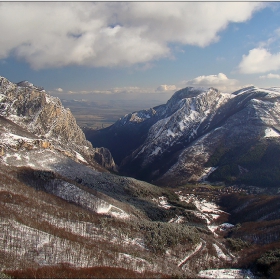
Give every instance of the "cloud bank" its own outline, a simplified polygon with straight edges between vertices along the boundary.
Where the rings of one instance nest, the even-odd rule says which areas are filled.
[[[275,74],[269,73],[269,74],[258,77],[261,79],[280,79],[280,75],[279,74]]]
[[[172,45],[177,44],[204,47],[219,40],[218,33],[226,28],[230,22],[244,22],[251,18],[252,14],[263,7],[263,3],[253,2],[158,2],[26,2],[1,2],[0,7],[0,23],[1,39],[0,59],[5,59],[12,55],[29,63],[33,69],[38,69],[79,65],[94,67],[117,67],[128,66],[141,63],[147,63],[158,59],[172,57]]]
[[[217,75],[200,76],[188,81],[184,81],[184,85],[189,86],[200,87],[198,86],[205,87],[213,87],[218,89],[221,91],[231,92],[234,91],[240,87],[239,83],[237,80],[233,79],[229,79],[225,74],[221,73]]]
[[[161,92],[168,91],[172,91],[176,90],[176,86],[174,85],[159,85],[161,86],[157,87],[156,91]]]

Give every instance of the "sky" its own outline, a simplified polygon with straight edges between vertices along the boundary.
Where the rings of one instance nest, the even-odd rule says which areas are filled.
[[[232,92],[245,86],[254,85],[260,87],[280,87],[280,2],[119,2],[0,2],[0,75],[15,83],[25,80],[42,87],[52,95],[65,99],[108,100],[130,100],[152,99],[163,103],[177,90],[189,86],[215,87],[224,92]]]

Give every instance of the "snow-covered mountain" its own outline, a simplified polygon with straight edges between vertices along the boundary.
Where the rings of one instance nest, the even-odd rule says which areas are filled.
[[[183,184],[189,181],[205,180],[211,172],[212,179],[218,180],[219,177],[228,176],[239,178],[245,172],[247,177],[257,171],[241,157],[248,154],[255,145],[261,145],[267,149],[271,141],[278,146],[280,133],[280,94],[278,88],[263,89],[251,86],[230,94],[221,92],[213,88],[198,88],[188,87],[176,92],[166,104],[147,110],[132,113],[123,117],[110,127],[96,132],[87,132],[87,137],[93,144],[98,146],[102,142],[111,152],[116,161],[120,166],[120,172],[138,178],[164,185],[174,185]],[[232,162],[227,162],[234,149],[241,150],[240,146],[244,148],[243,154],[236,158],[232,157]],[[225,165],[233,164],[242,171],[230,171],[224,176]],[[235,169],[230,165],[229,169]]]

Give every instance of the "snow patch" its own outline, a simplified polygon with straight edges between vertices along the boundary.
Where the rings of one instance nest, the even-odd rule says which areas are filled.
[[[168,128],[167,135],[168,136],[176,137],[175,136],[177,135],[174,133],[169,129]]]
[[[1,140],[7,144],[11,146],[15,146],[16,145],[21,141],[29,142],[34,140],[35,139],[31,139],[26,137],[19,136],[12,133],[4,133],[2,134],[2,138]]]
[[[185,125],[183,120],[178,123],[181,131],[183,131],[186,126]]]
[[[224,254],[224,253],[217,244],[213,244],[214,247],[217,253],[218,258],[221,258],[227,261],[230,261],[231,259],[230,257]]]
[[[229,229],[233,227],[234,227],[234,225],[229,223],[224,223],[219,226],[220,230],[224,231]]]
[[[52,102],[53,101],[51,97],[47,94],[45,95],[46,101],[47,105],[48,104]]]
[[[75,152],[76,154],[76,158],[80,161],[85,162],[83,163],[87,163],[87,162],[82,156],[82,155],[77,152]]]
[[[6,96],[2,94],[0,94],[0,102],[6,98]]]
[[[155,149],[150,156],[157,155],[158,155],[159,151],[160,153],[162,149],[160,148],[162,147],[156,147]]]
[[[110,209],[110,211],[108,211],[108,215],[109,214],[114,217],[117,218],[122,219],[126,220],[124,219],[129,219],[130,217],[130,215],[126,213],[126,212],[119,208],[114,206],[113,205]]]
[[[238,269],[214,269],[210,270],[203,270],[198,273],[199,278],[216,279],[252,279],[256,278],[254,276],[250,270]]]
[[[167,209],[170,209],[171,207],[172,206],[168,204],[167,199],[166,197],[162,196],[160,197],[156,198],[158,199],[154,198],[152,200],[157,203],[159,207]]]
[[[208,168],[204,168],[203,172],[200,177],[200,181],[205,181],[211,173],[212,173],[218,168],[216,167],[206,167]]]
[[[218,235],[214,232],[220,227],[217,225],[208,225],[209,230],[214,234],[214,236]]]
[[[272,128],[267,128],[265,131],[265,136],[264,136],[265,138],[274,137],[279,137],[280,135],[280,133],[279,133],[275,130]]]
[[[183,195],[180,191],[176,193],[181,201],[184,201],[188,203],[192,203],[196,206],[197,210],[192,211],[194,215],[206,221],[207,225],[207,226],[212,233],[216,236],[215,232],[219,226],[219,225],[212,224],[219,218],[222,213],[227,213],[223,211],[219,209],[219,208],[215,203],[207,201],[208,200],[198,198],[195,194]],[[225,225],[227,224],[223,224],[221,226]]]
[[[277,88],[273,89],[274,88],[266,89],[262,88],[258,88],[254,91],[259,92],[264,92],[266,93],[275,95],[275,94],[279,95],[279,90],[275,89]]]
[[[178,223],[179,224],[184,222],[185,220],[184,216],[179,216],[175,215],[177,216],[173,218],[168,221],[168,223]]]
[[[200,242],[191,253],[184,258],[178,265],[178,267],[182,266],[186,261],[196,253],[202,248],[202,242]]]

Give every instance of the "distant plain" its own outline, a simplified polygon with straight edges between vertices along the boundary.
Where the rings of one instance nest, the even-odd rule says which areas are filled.
[[[155,106],[160,105],[159,101],[147,100],[143,100],[139,102],[135,100],[120,100],[98,101],[76,100],[69,100],[63,99],[62,102],[65,107],[70,109],[72,113],[75,117],[78,125],[82,128],[101,129],[109,126],[113,124],[120,118],[129,113],[145,109],[148,109]]]

